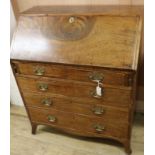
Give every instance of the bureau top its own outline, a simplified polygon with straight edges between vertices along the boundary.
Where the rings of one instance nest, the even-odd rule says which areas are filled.
[[[35,7],[26,11],[22,13],[18,21],[17,30],[14,35],[11,48],[11,59],[16,60],[36,61],[43,62],[47,62],[67,64],[76,65],[87,65],[111,68],[122,69],[136,70],[137,68],[139,51],[141,32],[141,24],[142,22],[140,16],[143,8],[139,7],[121,6],[123,7],[113,6],[74,6],[70,7],[66,6],[56,6],[52,7],[48,6],[42,7]]]
[[[72,6],[64,5],[51,6],[47,5],[49,6],[36,6],[29,9],[21,13],[21,14],[26,15],[36,15],[36,14],[40,15],[44,14],[57,15],[68,15],[72,14],[77,15],[77,14],[90,15],[97,15],[101,14],[108,15],[138,15],[143,14],[143,6],[130,6],[126,5],[118,6],[113,5],[109,6],[101,5],[75,5],[77,6],[71,5]]]

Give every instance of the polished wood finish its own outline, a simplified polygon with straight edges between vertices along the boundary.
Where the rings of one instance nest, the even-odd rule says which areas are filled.
[[[56,127],[60,128],[71,129],[84,132],[87,135],[86,133],[92,133],[92,135],[101,135],[98,137],[106,136],[111,136],[115,138],[121,139],[120,141],[126,138],[128,132],[127,127],[128,129],[128,125],[126,123],[125,125],[120,123],[119,121],[111,121],[111,123],[108,119],[108,122],[106,119],[96,118],[95,119],[91,117],[75,114],[65,112],[56,110],[55,109],[45,110],[33,108],[29,108],[30,114],[30,115],[32,118],[32,122],[35,122],[39,124],[45,124]],[[100,124],[104,126],[105,126],[105,130],[98,132],[94,129],[95,125],[98,125],[96,124]],[[48,118],[48,116],[55,116],[56,120],[54,122],[50,122]]]
[[[38,7],[27,11],[21,14],[16,33],[12,44],[11,59],[11,64],[25,105],[27,110],[32,127],[32,133],[35,134],[37,126],[41,124],[47,125],[69,132],[73,132],[79,135],[95,137],[115,139],[123,144],[127,153],[131,153],[130,142],[133,115],[135,106],[134,102],[135,98],[137,71],[141,29],[141,16],[134,15],[134,11],[129,6],[125,14],[119,14],[107,15],[108,12],[102,14],[101,10],[105,7],[99,7],[97,12],[97,7],[92,8],[88,6],[87,12],[82,6],[78,13],[75,11],[71,13],[74,7],[69,9],[59,7],[57,13],[53,7]]]
[[[47,0],[41,1],[43,0],[16,0],[18,3],[20,10],[21,11],[25,10],[34,6],[53,5],[63,5],[69,7],[69,6],[78,5],[88,5],[93,6],[98,5],[102,6],[103,5],[113,5],[122,7],[120,6],[124,5],[144,5],[144,0],[77,0],[79,1],[75,0],[64,0],[66,1],[59,0],[55,1]]]
[[[56,131],[53,126],[51,131],[51,127],[39,126],[38,130],[39,130],[38,134],[34,137],[34,136],[30,134],[31,127],[30,127],[26,112],[25,111],[23,107],[19,106],[11,106],[11,155],[14,154],[18,154],[19,152],[19,147],[20,149],[20,154],[24,155],[31,154],[35,154],[37,149],[37,155],[41,155],[49,153],[49,154],[53,153],[55,155],[77,155],[81,154],[86,155],[106,154],[111,155],[125,155],[124,151],[123,150],[120,145],[118,146],[119,145],[114,146],[114,145],[119,143],[113,141],[107,140],[99,140],[99,138],[92,138],[92,135],[88,132],[87,136],[91,135],[91,138],[86,138],[77,136],[77,134],[80,135],[86,136],[83,132],[79,131],[72,130],[68,130],[68,129],[64,132],[57,130]],[[143,126],[144,126],[143,121],[143,115],[136,114],[135,117],[133,126],[132,139],[131,144],[133,151],[132,149],[133,154],[138,155],[138,154],[142,155],[144,151],[143,141],[144,143],[143,134],[144,129]],[[67,132],[70,134],[65,134]],[[99,134],[96,135],[99,136]],[[105,145],[103,143],[104,141]],[[72,137],[71,135],[72,132]]]
[[[17,14],[19,17],[19,13],[24,11],[29,8],[31,8],[34,6],[40,6],[35,8],[37,9],[38,8],[38,13],[39,11],[40,10],[45,10],[46,7],[54,7],[52,8],[56,10],[54,11],[60,10],[59,8],[63,9],[63,7],[67,7],[66,11],[67,10],[72,10],[68,8],[72,8],[74,5],[74,7],[73,11],[77,9],[78,10],[77,13],[82,9],[80,9],[81,7],[86,8],[82,10],[87,10],[88,4],[91,9],[88,10],[93,10],[93,8],[93,7],[98,8],[98,7],[102,8],[106,8],[102,10],[100,8],[100,11],[104,12],[104,13],[116,15],[123,14],[129,15],[130,14],[139,15],[143,18],[141,19],[144,20],[144,9],[143,4],[144,6],[144,1],[142,0],[110,0],[112,1],[106,0],[93,0],[95,1],[89,0],[80,0],[76,1],[70,0],[61,1],[59,0],[55,1],[45,0],[44,1],[40,0],[16,0],[12,0],[13,7],[14,7]],[[138,86],[137,93],[138,107],[142,107],[143,110],[141,111],[144,111],[144,107],[143,104],[138,104],[143,102],[144,94],[143,96],[144,88],[144,30],[142,30],[142,37],[140,49],[139,67],[138,80]],[[43,9],[42,9],[43,5],[48,5]],[[109,6],[107,7],[107,5],[114,5],[116,6]],[[97,13],[98,9],[94,9]],[[140,110],[142,108],[137,108],[137,110]],[[52,6],[54,5],[60,5],[58,6]],[[82,5],[87,5],[85,6],[80,6]],[[63,6],[66,5],[68,6]],[[102,6],[105,5],[106,5],[106,6]],[[125,6],[128,5],[130,6]]]
[[[46,110],[44,110],[29,108],[30,116],[32,120],[32,122],[38,123],[39,124],[44,123],[63,128],[63,127],[66,128],[72,128],[70,129],[74,128],[74,116],[69,113],[63,112],[64,111],[59,111],[52,109],[50,111]],[[55,117],[55,121],[50,121],[48,117],[50,116],[54,116]]]
[[[92,99],[90,100],[82,98],[74,98],[76,97],[69,98],[63,95],[57,94],[47,93],[37,93],[25,92],[24,90],[23,95],[24,96],[26,103],[27,101],[27,105],[31,106],[46,107],[45,104],[42,104],[42,100],[44,99],[48,99],[52,101],[52,106],[56,107],[63,108],[65,109],[64,105],[71,104],[73,103],[73,105],[65,108],[69,109],[68,110],[73,107],[78,107],[78,105],[74,106],[74,103],[76,103],[84,105],[83,109],[86,105],[86,107],[93,107],[94,105],[107,106],[108,106],[121,109],[122,111],[122,107],[126,112],[126,110],[129,111],[125,108],[130,108],[132,106],[131,102],[113,102],[106,102],[96,99]],[[63,105],[61,104],[63,101]],[[48,106],[47,108],[49,108]],[[89,110],[88,108],[87,110]]]
[[[33,15],[49,14],[56,15],[68,15],[75,14],[84,15],[88,14],[90,15],[95,14],[110,15],[114,15],[119,16],[119,15],[123,16],[134,15],[140,15],[143,10],[143,6],[138,6],[124,5],[120,6],[112,5],[105,5],[107,6],[101,5],[85,5],[87,6],[81,5],[83,6],[79,5],[66,6],[62,5],[56,6],[55,4],[54,6],[50,5],[44,6],[46,5],[42,6],[36,6],[29,9],[23,12],[24,15],[30,14]]]
[[[119,87],[119,90],[117,87],[109,86],[103,86],[103,96],[99,99],[94,98],[92,95],[92,94],[96,89],[97,84],[92,82],[91,84],[89,83],[80,82],[68,80],[64,80],[44,78],[32,77],[34,78],[28,77],[30,78],[24,77],[17,77],[17,81],[22,85],[21,91],[23,92],[27,92],[31,91],[35,93],[41,93],[41,92],[45,94],[58,94],[70,97],[70,98],[74,97],[75,98],[81,98],[81,99],[89,101],[90,100],[94,101],[98,100],[98,102],[104,102],[102,101],[113,102],[118,102],[121,104],[130,104],[131,102],[131,88],[125,88]],[[48,89],[44,90],[40,89],[39,85],[46,85]]]
[[[77,66],[62,65],[45,63],[44,64],[40,63],[31,63],[14,61],[13,63],[16,68],[16,74],[29,75],[36,75],[36,69],[43,69],[44,71],[43,76],[55,78],[67,79],[86,82],[91,82],[90,80],[90,76],[98,73],[103,75],[103,80],[104,84],[114,85],[123,86],[128,86],[133,85],[128,81],[133,78],[133,74],[134,73],[125,71],[117,70],[109,70],[101,68],[92,67],[84,67],[80,66],[76,67]]]
[[[51,110],[49,109],[54,109],[63,111],[73,113],[73,112],[78,114],[91,116],[94,117],[100,117],[106,120],[110,120],[122,122],[128,122],[129,120],[129,109],[126,109],[115,106],[109,106],[108,103],[105,103],[105,105],[97,104],[96,103],[87,101],[88,102],[73,101],[67,98],[60,96],[55,96],[49,95],[49,96],[41,94],[36,94],[28,93],[24,92],[23,95],[25,99],[25,101],[28,107],[38,108],[37,107],[44,109]],[[100,113],[95,113],[95,109],[96,110],[98,109],[102,109],[102,112]],[[43,101],[45,100],[52,104],[45,104]]]
[[[57,21],[55,17],[59,18],[58,16],[54,16],[46,14],[39,16],[31,16],[31,14],[28,16],[21,16],[18,24],[18,28],[16,32],[16,36],[13,40],[11,58],[13,59],[35,61],[42,61],[43,58],[45,62],[53,62],[67,64],[99,66],[101,67],[130,69],[136,70],[139,53],[140,38],[141,32],[141,20],[139,16],[112,16],[90,15],[96,21],[91,31],[84,38],[75,40],[75,41],[70,40],[75,34],[78,38],[81,32],[78,30],[84,31],[86,30],[85,26],[89,26],[89,22],[84,24],[80,23],[75,20],[75,33],[74,32],[64,32],[68,35],[60,34],[68,39],[65,42],[59,35],[61,32],[54,34],[52,32],[54,28],[59,28],[59,24],[57,27]],[[68,31],[66,27],[66,19],[69,23],[69,20],[72,15],[63,15],[60,20],[61,29]],[[75,15],[74,19],[75,18],[84,18],[89,15]],[[48,21],[53,21],[51,26]],[[71,26],[69,27],[74,27],[70,22]],[[112,54],[115,53],[115,55]]]
[[[37,124],[33,123],[31,123],[32,129],[32,134],[34,134],[35,136],[37,128]]]

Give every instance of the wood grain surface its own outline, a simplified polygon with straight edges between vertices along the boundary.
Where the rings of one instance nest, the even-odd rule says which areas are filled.
[[[100,104],[105,101],[108,102],[113,102],[113,103],[117,102],[120,104],[131,104],[132,90],[131,88],[121,87],[106,86],[105,84],[103,87],[103,95],[101,98],[97,99],[92,96],[92,92],[96,91],[96,87],[97,85],[96,83],[92,83],[80,82],[68,80],[64,80],[44,78],[32,78],[24,77],[20,76],[22,77],[17,77],[17,82],[18,80],[19,85],[21,85],[21,91],[24,92],[31,92],[40,93],[38,92],[45,94],[58,94],[70,97],[71,98],[78,98],[82,100],[85,100],[93,102],[97,100]],[[48,89],[44,91],[40,90],[39,85],[41,85],[43,84],[47,85]]]
[[[115,139],[123,144],[127,154],[131,154],[131,149],[130,142],[133,116],[135,108],[135,98],[137,71],[139,55],[139,50],[141,37],[142,19],[132,7],[122,7],[120,9],[113,7],[76,7],[50,7],[45,7],[36,7],[21,14],[12,45],[11,58],[12,67],[25,105],[28,113],[32,128],[32,134],[36,133],[37,126],[41,124],[48,125],[61,130],[79,135],[94,137],[98,137]],[[109,10],[113,9],[113,14],[109,14]],[[95,95],[100,90],[102,95]],[[105,81],[101,75],[105,74]],[[78,13],[77,8],[81,10]],[[94,72],[102,72],[97,74]],[[123,9],[127,10],[124,13]],[[101,10],[106,11],[102,13]],[[101,81],[100,84],[96,82]],[[111,81],[111,79],[116,79]]]
[[[121,139],[120,141],[125,138],[126,138],[128,125],[120,124],[118,121],[114,123],[114,122],[112,123],[111,124],[109,119],[108,121],[100,118],[95,118],[87,116],[81,116],[77,114],[73,114],[55,110],[54,109],[48,110],[37,109],[33,108],[29,108],[30,113],[30,117],[32,117],[32,121],[39,124],[44,124],[59,128],[61,128],[65,130],[76,130],[74,131],[75,133],[77,129],[77,134],[80,130],[83,134],[84,132],[86,137],[88,132],[90,137],[90,134],[92,134],[92,137],[96,136],[98,137],[107,136],[116,138]],[[101,124],[106,127],[105,131],[99,132],[99,133],[95,131],[94,126],[97,124]],[[56,121],[55,122],[51,122],[48,120],[48,116],[54,116],[56,117]],[[98,135],[100,136],[97,136]]]
[[[53,37],[54,35],[51,30],[56,22],[53,22],[51,28],[49,26],[47,27],[49,18],[55,18],[55,17],[44,15],[40,17],[36,17],[29,15],[31,16],[21,16],[18,24],[18,28],[12,44],[11,59],[22,60],[37,61],[52,62],[66,64],[85,65],[106,67],[111,68],[115,68],[130,69],[136,70],[139,53],[140,38],[141,32],[141,22],[140,17],[136,16],[135,17],[127,16],[123,17],[117,16],[91,16],[96,20],[94,25],[92,29],[87,36],[79,40],[71,41],[72,35],[79,36],[81,32],[77,31],[67,34],[65,37],[70,39],[66,41],[62,41]],[[62,16],[61,18],[66,20],[67,17],[69,23],[70,16]],[[63,19],[61,24],[65,27]],[[82,16],[74,16],[78,18]],[[75,20],[75,24],[79,24]],[[82,17],[85,18],[85,16]],[[115,29],[112,28],[115,27]]]
[[[89,116],[100,118],[107,120],[111,120],[116,121],[120,120],[120,122],[128,122],[129,120],[129,109],[125,108],[121,108],[117,106],[108,106],[108,102],[104,105],[98,104],[93,103],[95,102],[90,102],[89,104],[89,101],[85,102],[81,102],[73,101],[69,99],[58,96],[47,95],[39,94],[33,94],[33,95],[30,93],[23,93],[24,98],[27,105],[29,107],[46,109],[47,110],[54,109],[62,111],[67,112]],[[103,109],[103,112],[96,114],[95,112],[95,108]],[[44,103],[45,100],[51,103],[50,105]]]
[[[132,84],[133,83],[129,81],[133,79],[134,73],[125,71],[112,69],[110,70],[105,68],[91,67],[93,66],[88,67],[80,66],[63,65],[50,63],[38,63],[13,61],[12,63],[16,71],[16,74],[21,75],[29,75],[36,76],[37,74],[36,70],[37,71],[41,70],[43,71],[42,76],[56,78],[72,80],[87,82],[91,82],[92,84],[92,79],[91,77],[98,75],[100,75],[102,78],[101,83],[105,84],[123,86],[131,86]]]

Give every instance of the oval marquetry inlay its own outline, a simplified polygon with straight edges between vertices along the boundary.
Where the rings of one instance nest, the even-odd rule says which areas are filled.
[[[49,37],[53,39],[60,40],[76,40],[81,39],[87,36],[92,29],[93,26],[95,21],[95,17],[87,16],[56,16],[54,17],[47,17],[47,23],[45,27],[44,28],[44,35],[46,35],[46,37]]]

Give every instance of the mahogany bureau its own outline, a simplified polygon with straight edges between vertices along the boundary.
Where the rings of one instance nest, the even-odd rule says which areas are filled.
[[[32,133],[35,134],[37,125],[48,125],[54,128],[70,133],[88,137],[108,138],[118,141],[124,145],[127,154],[131,154],[130,142],[132,123],[135,104],[134,102],[135,98],[136,82],[137,71],[139,52],[141,33],[141,17],[136,14],[136,8],[128,7],[109,7],[97,6],[93,7],[89,6],[74,6],[70,7],[66,6],[46,6],[42,7],[37,6],[20,14],[17,29],[14,35],[11,50],[11,65],[27,111],[32,127]]]

